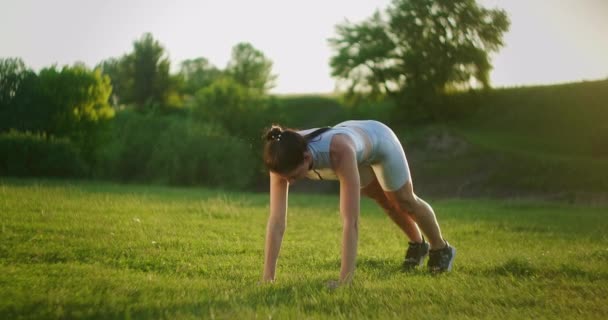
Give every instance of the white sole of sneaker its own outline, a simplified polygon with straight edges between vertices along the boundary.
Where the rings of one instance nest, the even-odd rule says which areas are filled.
[[[453,262],[455,258],[456,254],[456,249],[454,247],[450,247],[452,255],[452,256],[449,262],[447,270],[448,272],[452,270]]]
[[[425,263],[426,260],[428,256],[428,253],[424,255],[418,264],[418,267],[422,267]]]

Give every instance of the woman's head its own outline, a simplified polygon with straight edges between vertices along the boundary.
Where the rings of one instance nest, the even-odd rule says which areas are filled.
[[[307,150],[307,140],[297,132],[291,129],[283,128],[278,125],[273,125],[266,133],[263,137],[265,141],[264,146],[264,163],[269,170],[280,174],[287,174],[293,171],[303,164]]]

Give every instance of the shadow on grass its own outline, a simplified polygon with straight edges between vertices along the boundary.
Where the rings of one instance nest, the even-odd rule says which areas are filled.
[[[322,281],[312,280],[254,286],[240,287],[233,287],[230,295],[226,295],[226,289],[219,288],[201,296],[200,300],[184,297],[187,302],[161,300],[153,294],[125,300],[124,299],[100,301],[91,300],[83,302],[73,301],[69,302],[44,298],[37,301],[28,301],[16,305],[6,304],[0,307],[0,319],[18,319],[22,318],[41,319],[71,318],[80,319],[178,319],[182,318],[191,319],[234,319],[244,316],[251,319],[260,316],[267,318],[278,309],[291,309],[295,316],[301,310],[312,313],[325,312],[330,314],[344,312],[351,303],[350,299],[342,299],[330,306],[324,303],[324,299],[318,296],[329,292]]]
[[[590,280],[588,281],[608,280],[608,273],[604,272],[594,272],[583,269],[577,266],[559,265],[547,266],[541,266],[529,260],[521,259],[510,259],[501,264],[482,270],[481,274],[491,277],[497,276],[507,276],[517,278],[530,278],[528,279],[539,278],[554,279],[558,278],[579,279]],[[474,273],[477,272],[470,270]]]
[[[403,267],[403,261],[398,259],[359,256],[357,259],[357,274],[363,275],[368,279],[373,281],[380,280],[390,280],[403,275],[428,277],[433,276],[427,271],[426,264],[413,269],[408,270]],[[331,260],[318,265],[316,266],[325,270],[335,270],[337,274],[340,269],[340,260]]]
[[[236,306],[228,302],[216,301],[211,302],[207,301],[202,301],[195,303],[173,304],[170,306],[154,306],[150,304],[145,305],[113,306],[72,302],[54,306],[50,306],[45,302],[31,303],[24,305],[18,309],[10,307],[0,311],[0,315],[4,319],[17,319],[21,318],[42,319],[61,319],[65,318],[84,319],[143,319],[188,318],[199,318],[203,319],[214,318],[215,313],[220,313],[223,319]],[[235,316],[239,311],[233,311]]]

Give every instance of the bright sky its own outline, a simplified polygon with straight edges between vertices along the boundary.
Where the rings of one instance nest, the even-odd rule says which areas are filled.
[[[225,68],[233,46],[240,42],[249,42],[275,63],[273,69],[278,78],[274,93],[321,93],[333,91],[335,82],[330,76],[329,60],[332,53],[326,40],[335,35],[334,27],[345,20],[358,21],[368,17],[377,9],[385,9],[391,0],[317,0],[299,1],[277,0],[63,0],[0,0],[0,57],[22,57],[28,66],[36,70],[53,64],[64,65],[80,61],[92,67],[103,59],[120,56],[132,50],[132,42],[148,31],[166,48],[174,67],[184,60],[203,56],[219,68]],[[478,0],[483,6],[504,8],[512,20],[511,30],[505,35],[506,46],[493,58],[494,69],[491,75],[492,84],[497,87],[532,84],[543,84],[608,78],[608,0]]]

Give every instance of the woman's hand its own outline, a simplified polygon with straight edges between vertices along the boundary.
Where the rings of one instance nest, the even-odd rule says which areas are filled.
[[[329,280],[326,285],[329,290],[334,290],[340,287],[340,282],[337,280]]]
[[[273,280],[259,280],[257,283],[258,286],[260,286],[274,284],[275,281]]]
[[[330,290],[334,290],[340,287],[345,287],[350,285],[353,283],[350,281],[345,282],[338,280],[330,280],[326,283],[326,287]]]

